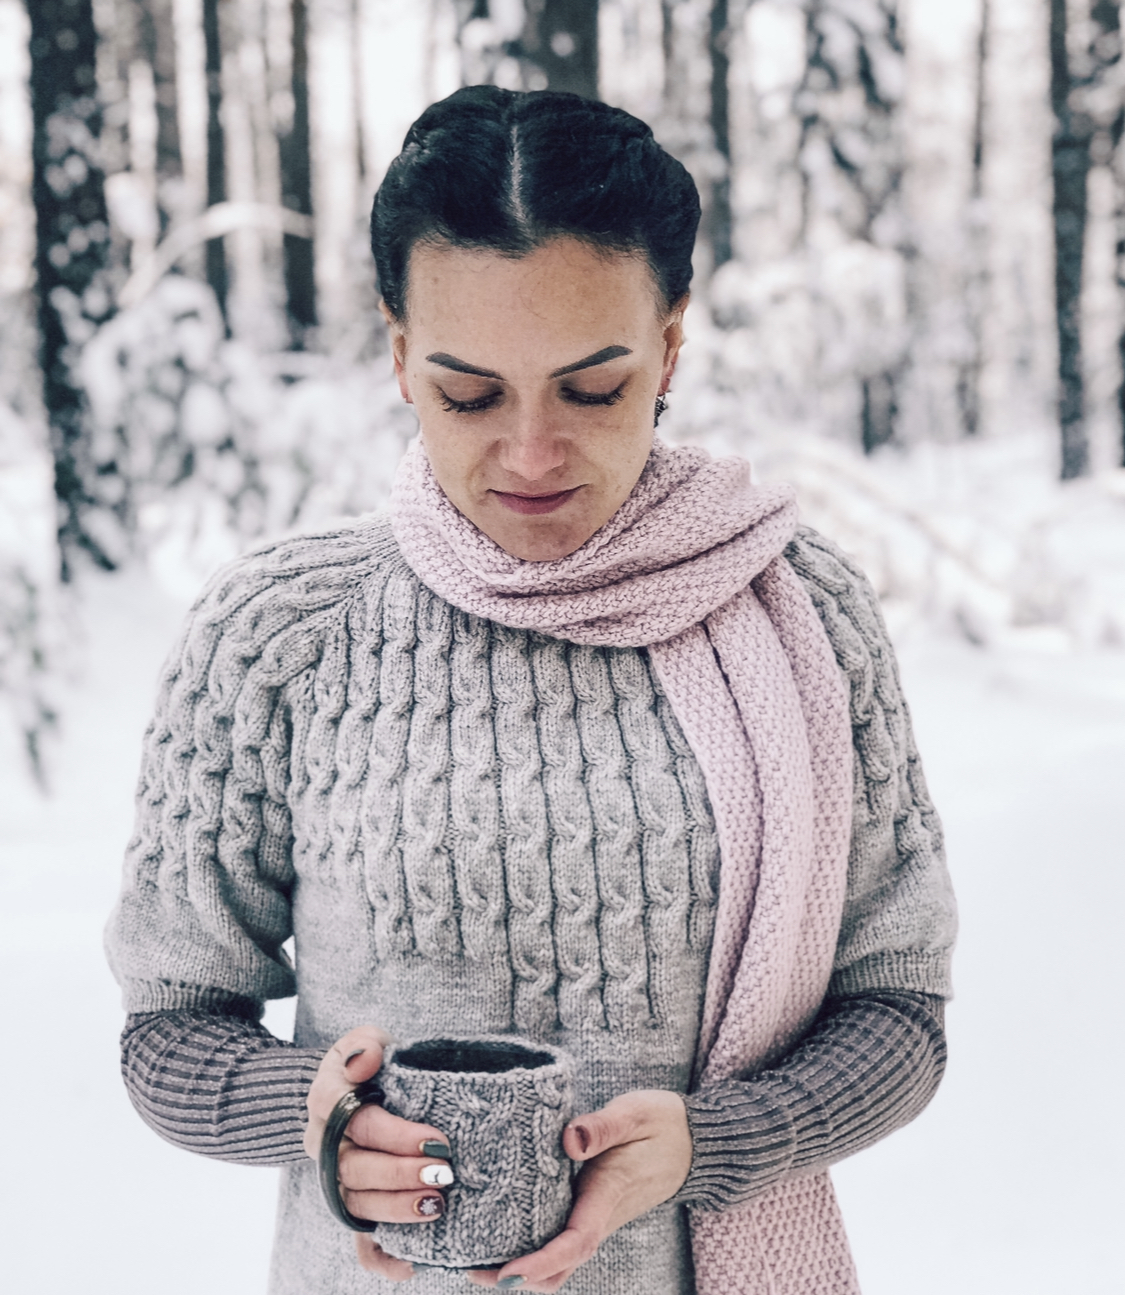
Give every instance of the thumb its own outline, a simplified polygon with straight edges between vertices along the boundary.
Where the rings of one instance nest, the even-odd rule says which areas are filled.
[[[360,1026],[348,1032],[333,1045],[325,1059],[328,1069],[335,1072],[334,1076],[348,1086],[357,1085],[373,1077],[381,1067],[384,1049],[393,1040],[386,1031],[373,1026]]]
[[[589,1160],[611,1148],[633,1140],[636,1136],[635,1122],[626,1106],[618,1106],[619,1098],[600,1110],[577,1117],[564,1130],[563,1145],[567,1155],[573,1160],[580,1162]]]

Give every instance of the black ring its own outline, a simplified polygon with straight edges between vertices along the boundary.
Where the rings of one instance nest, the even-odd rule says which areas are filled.
[[[363,1106],[378,1103],[383,1099],[383,1090],[375,1080],[370,1080],[343,1095],[336,1103],[325,1124],[319,1156],[319,1179],[323,1196],[332,1214],[346,1227],[359,1232],[373,1232],[378,1223],[356,1217],[348,1210],[341,1196],[338,1178],[338,1161],[340,1144],[351,1119]]]

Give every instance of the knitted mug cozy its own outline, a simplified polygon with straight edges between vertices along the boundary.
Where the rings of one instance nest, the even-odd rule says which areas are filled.
[[[563,1229],[570,1210],[572,1167],[562,1148],[562,1132],[575,1111],[571,1060],[559,1050],[506,1038],[433,1039],[388,1050],[378,1077],[387,1110],[407,1120],[433,1125],[448,1137],[456,1180],[446,1191],[446,1212],[431,1223],[379,1225],[374,1232],[375,1241],[390,1255],[419,1264],[455,1268],[494,1266],[535,1251]]]

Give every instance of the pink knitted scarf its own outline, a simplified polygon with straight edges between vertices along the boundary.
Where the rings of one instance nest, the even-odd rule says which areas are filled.
[[[784,1053],[807,1028],[821,1003],[831,974],[845,888],[852,805],[852,742],[844,682],[823,627],[804,587],[781,554],[796,529],[796,507],[789,487],[752,485],[748,463],[734,458],[713,460],[702,450],[657,443],[633,492],[609,522],[575,552],[557,561],[531,562],[510,556],[458,512],[438,486],[419,442],[404,457],[392,494],[392,527],[406,560],[424,584],[456,607],[486,619],[581,644],[645,647],[704,774],[721,844],[720,890],[696,1068],[697,1083],[747,1076]],[[859,1287],[827,1173],[783,1183],[745,1205],[722,1213],[692,1213],[693,1254],[699,1295],[855,1295]]]

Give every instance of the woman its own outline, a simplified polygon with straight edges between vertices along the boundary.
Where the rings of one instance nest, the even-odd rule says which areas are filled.
[[[108,946],[130,1013],[122,1044],[126,1084],[142,1116],[169,1140],[209,1155],[285,1167],[271,1291],[375,1292],[404,1279],[435,1293],[457,1278],[412,1270],[357,1233],[358,1256],[319,1198],[314,1161],[325,1119],[340,1095],[377,1072],[387,1038],[514,1033],[566,1047],[577,1061],[581,1110],[563,1144],[582,1168],[569,1227],[537,1253],[468,1278],[479,1285],[567,1292],[844,1292],[858,1289],[825,1167],[907,1122],[930,1100],[944,1065],[942,1017],[954,920],[937,819],[928,800],[889,644],[870,587],[841,553],[797,522],[788,489],[753,487],[745,464],[661,445],[651,431],[677,364],[699,206],[692,180],[632,116],[569,96],[471,87],[432,107],[413,126],[374,203],[372,241],[399,384],[422,429],[397,478],[390,518],[276,543],[220,572],[197,604],[166,672],[144,755],[137,824]],[[352,1214],[424,1226],[443,1209],[444,1134],[368,1106],[351,1121],[339,1173]],[[258,1023],[264,999],[298,994],[295,1044],[275,1040]],[[296,935],[296,971],[281,946]]]

